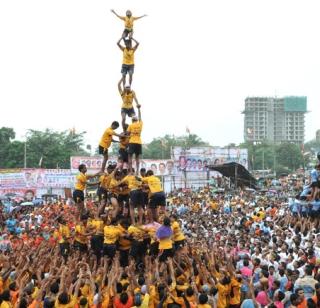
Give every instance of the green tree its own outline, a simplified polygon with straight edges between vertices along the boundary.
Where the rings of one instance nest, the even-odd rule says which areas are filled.
[[[83,155],[89,155],[83,148],[83,143],[84,133],[76,133],[73,131],[68,131],[58,132],[47,129],[44,131],[29,130],[27,134],[27,167],[32,168],[39,167],[39,162],[42,161],[41,166],[45,168],[70,168],[70,156]]]
[[[188,135],[178,136],[170,135],[166,135],[163,137],[159,137],[155,138],[149,143],[144,145],[143,152],[143,157],[149,159],[171,159],[171,151],[172,147],[179,146],[188,148],[198,146],[208,146],[209,144],[203,141],[200,137],[195,134],[190,134]]]
[[[282,143],[276,146],[276,157],[278,164],[284,167],[290,169],[288,170],[293,171],[303,166],[304,164],[304,158],[301,151],[300,147],[298,145],[291,143]]]
[[[15,137],[15,133],[13,129],[6,127],[2,127],[0,130],[0,168],[23,167],[24,144],[19,141],[13,141]]]

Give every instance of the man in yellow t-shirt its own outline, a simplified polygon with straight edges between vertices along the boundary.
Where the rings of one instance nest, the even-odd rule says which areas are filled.
[[[166,201],[166,197],[164,192],[162,186],[161,182],[159,178],[155,176],[152,170],[148,170],[145,178],[142,178],[142,181],[147,184],[150,191],[149,198],[149,202],[150,220],[151,218],[153,222],[158,220],[158,208],[160,205],[162,212],[165,212]]]
[[[137,48],[138,48],[139,44],[134,38],[128,40],[124,40],[125,46],[122,46],[120,43],[122,39],[122,37],[117,43],[118,46],[123,53],[123,59],[121,71],[122,77],[120,81],[121,82],[122,81],[124,87],[126,83],[126,75],[129,74],[129,83],[131,87],[132,82],[132,78],[134,71],[134,55]],[[136,45],[132,47],[132,41],[134,41]]]
[[[99,174],[99,173],[92,175],[86,175],[87,169],[85,164],[80,164],[78,168],[80,173],[76,176],[75,190],[73,192],[73,198],[78,207],[78,213],[79,219],[82,214],[84,209],[84,189],[85,191],[87,185],[96,185],[100,182],[88,182],[88,179],[95,177]]]
[[[126,116],[131,117],[135,115],[135,111],[133,107],[133,101],[135,101],[137,107],[140,106],[140,105],[136,96],[135,92],[131,89],[130,85],[126,85],[123,89],[122,84],[122,79],[121,79],[118,84],[118,90],[120,95],[122,99],[121,113],[122,119],[122,126],[124,131],[126,131],[125,126],[125,124]]]
[[[103,155],[103,160],[101,170],[101,172],[104,172],[108,158],[108,150],[114,140],[111,138],[114,136],[121,137],[121,135],[116,133],[114,130],[115,130],[119,127],[119,123],[117,121],[113,121],[115,122],[112,122],[111,126],[105,130],[101,138],[99,145],[99,154]]]
[[[127,134],[130,136],[129,140],[128,149],[128,153],[129,157],[128,158],[129,171],[131,174],[132,170],[132,161],[133,155],[135,155],[136,165],[136,173],[138,176],[139,172],[140,160],[140,156],[142,153],[142,143],[141,136],[143,125],[140,107],[138,107],[138,119],[136,116],[132,117],[132,124],[130,124],[127,130]]]
[[[122,37],[124,39],[127,37],[132,38],[133,32],[133,27],[134,21],[142,18],[148,16],[145,14],[141,16],[137,17],[132,16],[132,12],[129,10],[126,11],[126,16],[122,16],[118,15],[112,8],[111,12],[116,15],[119,19],[123,20],[125,25],[125,28],[123,32]]]

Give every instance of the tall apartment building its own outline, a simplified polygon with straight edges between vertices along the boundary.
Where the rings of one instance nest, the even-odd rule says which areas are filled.
[[[244,114],[244,140],[250,142],[256,142],[269,141],[277,143],[284,142],[291,142],[301,144],[304,142],[305,130],[305,114],[307,111],[307,97],[297,97],[291,96],[282,98],[270,97],[249,97],[245,99],[245,109],[242,113]]]

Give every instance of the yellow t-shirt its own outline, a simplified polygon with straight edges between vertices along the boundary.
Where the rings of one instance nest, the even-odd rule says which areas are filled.
[[[130,49],[124,48],[123,51],[123,64],[128,65],[134,65],[134,55],[135,51],[134,49]]]
[[[130,17],[125,16],[120,18],[123,20],[124,20],[125,25],[125,29],[130,30],[130,32],[133,28],[134,21],[138,18],[132,16]]]
[[[85,174],[81,173],[80,173],[76,176],[76,180],[75,189],[78,190],[84,191],[86,187],[87,178]]]
[[[109,187],[110,191],[114,194],[118,194],[119,191],[119,187],[118,186],[120,182],[114,178],[112,176],[110,183],[109,182]]]
[[[134,175],[127,175],[127,176],[123,178],[120,182],[121,183],[127,183],[130,190],[130,191],[134,190],[141,189],[142,184],[142,180],[141,178]]]
[[[104,243],[107,244],[115,244],[122,234],[122,233],[118,227],[116,226],[110,225],[104,227]]]
[[[197,307],[200,308],[210,308],[212,307],[208,304],[198,304]]]
[[[0,308],[12,308],[13,306],[11,303],[7,301],[3,301],[0,306]]]
[[[123,103],[122,106],[122,108],[129,109],[133,108],[133,101],[135,93],[134,91],[128,91],[130,92],[123,91],[121,95]]]
[[[91,226],[94,228],[96,236],[97,235],[103,235],[104,233],[104,224],[103,220],[99,219],[95,219],[91,221]]]
[[[127,146],[129,142],[130,137],[128,136],[124,136],[126,137],[121,137],[119,138],[120,144],[120,149],[126,149]]]
[[[111,176],[109,173],[108,175],[106,174],[102,175],[99,178],[100,187],[101,187],[107,190],[109,187],[110,182],[112,177]]]
[[[218,290],[218,297],[217,304],[217,308],[223,308],[227,307],[227,298],[230,292],[230,286],[228,285],[223,285],[220,283],[219,282],[216,286]]]
[[[112,137],[115,133],[111,127],[110,127],[106,129],[101,138],[99,145],[104,148],[109,148],[111,144],[112,140]]]
[[[75,240],[80,243],[85,244],[87,243],[87,239],[85,235],[86,231],[86,228],[84,226],[80,225],[76,225],[75,230],[76,234],[75,236]]]
[[[131,241],[123,237],[122,236],[119,240],[119,250],[127,250],[131,248]],[[126,231],[121,225],[119,225],[117,226],[119,230],[120,230],[123,235]]]
[[[173,247],[171,238],[162,238],[164,239],[159,239],[159,249],[162,250],[168,249],[172,249],[172,247]]]
[[[70,230],[68,226],[64,225],[60,225],[59,230],[59,243],[63,243],[68,242],[68,239],[65,239],[70,237]]]
[[[142,130],[143,126],[143,122],[142,121],[138,121],[129,125],[128,130],[127,130],[130,134],[130,136],[129,143],[142,144],[141,135]]]
[[[173,231],[173,239],[175,242],[184,240],[185,238],[185,237],[181,230],[179,223],[176,221],[174,221],[171,226],[171,227]]]
[[[132,236],[134,240],[139,241],[143,241],[144,239],[145,231],[141,228],[143,227],[139,228],[135,226],[131,225],[128,229],[128,234]]]
[[[141,180],[144,180],[142,181],[148,184],[150,191],[151,194],[158,193],[158,192],[162,192],[163,190],[161,182],[159,178],[153,175],[151,176],[145,177]]]
[[[77,301],[76,297],[72,296],[70,296],[70,302],[67,304],[60,304],[58,298],[56,299],[54,307],[57,308],[73,308],[77,305]]]
[[[233,292],[233,297],[230,296],[230,305],[236,305],[240,304],[241,300],[241,293],[240,291],[241,285],[240,281],[239,283],[235,278],[232,278],[231,281],[231,288]]]

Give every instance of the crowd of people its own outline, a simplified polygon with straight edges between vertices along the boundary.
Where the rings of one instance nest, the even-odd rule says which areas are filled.
[[[1,307],[219,307],[316,307],[320,305],[320,276],[318,270],[320,259],[320,227],[318,218],[300,216],[293,213],[287,201],[275,196],[271,198],[264,195],[239,190],[229,194],[213,194],[207,186],[201,190],[175,191],[166,196],[166,207],[156,207],[156,214],[150,210],[150,201],[145,201],[139,211],[130,205],[130,200],[124,200],[114,189],[111,196],[94,200],[88,199],[79,218],[79,208],[75,205],[68,205],[62,200],[53,204],[30,208],[23,208],[16,212],[4,215],[1,224],[1,276],[0,281]],[[124,182],[117,169],[110,172],[119,177],[118,182]],[[119,192],[128,187],[119,185]],[[147,190],[148,181],[142,183]]]
[[[133,37],[133,22],[141,17],[133,17],[129,10],[124,17],[112,12],[125,22],[125,29],[118,44],[123,53],[122,77],[117,87],[122,98],[122,134],[114,131],[121,125],[115,120],[100,139],[99,152],[105,157],[99,174],[87,175],[86,165],[80,164],[73,196],[74,204],[61,200],[45,205],[22,207],[9,213],[2,212],[0,222],[0,308],[18,307],[43,308],[84,308],[177,307],[222,308],[295,307],[302,308],[320,307],[320,227],[317,210],[308,215],[294,209],[293,204],[299,203],[303,196],[297,196],[293,202],[284,194],[272,197],[239,189],[227,194],[213,192],[209,186],[202,189],[178,190],[166,195],[159,178],[150,170],[140,169],[139,162],[142,146],[141,136],[142,126],[140,105],[131,86],[134,67],[134,54],[139,44]],[[106,167],[108,150],[115,136],[119,138],[120,146],[118,164]],[[85,198],[87,185],[98,185],[97,199]],[[308,202],[318,202],[316,184],[311,184]],[[132,117],[132,124],[126,124],[126,116]],[[137,117],[132,104],[134,100],[138,111]],[[136,160],[135,169],[132,163],[134,154]],[[125,46],[120,45],[123,39]]]

